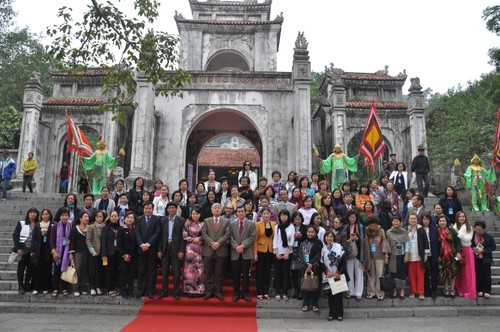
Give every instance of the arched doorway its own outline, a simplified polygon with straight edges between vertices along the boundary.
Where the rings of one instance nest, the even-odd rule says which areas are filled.
[[[360,131],[352,137],[348,144],[347,151],[350,152],[349,156],[352,157],[358,153],[360,154],[358,161],[358,172],[354,174],[350,174],[350,178],[356,180],[358,184],[358,189],[360,184],[366,184],[370,180],[375,179],[378,181],[382,172],[382,162],[389,159],[389,155],[392,150],[387,138],[384,135],[383,138],[386,144],[386,148],[383,155],[375,162],[375,169],[373,172],[371,169],[367,170],[363,156],[359,150],[360,145],[363,137],[364,131]]]
[[[222,71],[239,72],[246,72],[250,71],[249,65],[245,57],[239,52],[232,50],[223,50],[215,53],[207,62],[206,71],[213,71],[218,72]]]
[[[238,165],[230,167],[226,160],[228,156],[224,156],[223,152],[216,155],[213,153],[210,163],[204,161],[204,159],[200,159],[200,155],[204,149],[214,149],[208,143],[213,141],[217,142],[217,138],[222,137],[239,137],[247,141],[250,148],[248,151],[254,151],[257,155],[258,164],[253,164],[254,168],[261,169],[262,165],[263,146],[260,134],[254,122],[245,113],[229,108],[220,108],[205,113],[199,117],[192,127],[188,137],[186,148],[186,167],[185,174],[191,189],[197,181],[204,178],[205,169],[209,163],[211,168],[225,170],[227,172],[237,166],[241,168],[244,160],[241,160]],[[230,140],[218,142],[220,147],[224,143],[231,144]],[[216,177],[220,178],[223,174],[216,172]],[[205,164],[199,165],[200,160]],[[242,159],[245,155],[237,157]],[[228,145],[226,150],[231,150]]]

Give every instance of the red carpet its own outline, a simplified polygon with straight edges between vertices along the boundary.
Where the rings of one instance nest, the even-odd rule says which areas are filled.
[[[228,331],[249,332],[257,332],[255,288],[255,279],[251,278],[251,288],[252,302],[247,302],[241,299],[236,303],[232,301],[233,292],[231,280],[226,280],[223,285],[224,300],[220,301],[215,298],[204,300],[202,298],[194,299],[183,297],[179,300],[172,299],[172,289],[169,289],[169,296],[160,300],[145,298],[144,305],[140,310],[138,317],[121,330],[125,332],[140,332],[145,331],[149,332],[160,331],[192,331],[202,329],[206,331],[214,331],[223,332]],[[156,293],[159,293],[161,286],[161,276],[158,276],[157,287]],[[169,282],[169,287],[171,288],[172,282]]]

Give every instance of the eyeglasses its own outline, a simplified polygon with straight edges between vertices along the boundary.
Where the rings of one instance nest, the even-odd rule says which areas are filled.
[[[252,164],[248,163],[243,164],[246,166],[250,166]]]

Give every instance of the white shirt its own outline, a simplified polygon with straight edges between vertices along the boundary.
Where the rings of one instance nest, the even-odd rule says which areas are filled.
[[[459,240],[460,239],[462,247],[470,247],[473,234],[473,230],[471,229],[470,233],[469,231],[468,233],[465,224],[461,226],[460,231],[457,227],[457,224],[453,225],[453,227],[457,232]]]
[[[153,203],[154,207],[153,214],[156,215],[163,217],[165,216],[166,208],[166,206],[169,202],[168,196],[166,201],[165,202],[162,198],[162,196],[158,196],[153,199]]]

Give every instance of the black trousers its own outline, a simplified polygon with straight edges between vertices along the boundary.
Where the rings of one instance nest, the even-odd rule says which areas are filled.
[[[144,252],[140,252],[137,259],[138,279],[138,286],[140,295],[153,295],[154,293],[157,273],[157,252],[151,248]]]
[[[172,271],[173,283],[173,295],[180,295],[180,269],[181,263],[178,257],[178,253],[172,251],[172,245],[168,245],[167,249],[162,258],[162,293],[167,294],[168,292],[168,285],[169,281],[170,267]]]
[[[120,263],[119,251],[115,249],[113,255],[107,256],[108,262],[107,266],[105,266],[105,287],[108,292],[116,290],[119,277],[118,271]]]
[[[206,278],[205,291],[206,295],[210,296],[216,293],[222,294],[222,289],[223,273],[226,260],[227,257],[220,257],[214,254],[211,256],[204,256],[205,274]]]
[[[129,296],[133,294],[134,280],[137,268],[137,262],[136,257],[132,257],[130,262],[126,262],[123,258],[121,258],[120,271],[120,276],[121,292],[125,295],[129,295]]]
[[[271,268],[273,257],[273,252],[257,252],[256,273],[256,281],[257,295],[269,294],[270,283],[271,275]]]
[[[17,271],[18,287],[27,290],[31,288],[31,283],[35,265],[31,260],[31,255],[28,253],[23,255],[21,259],[18,263]]]
[[[60,291],[65,291],[63,290],[69,291],[69,283],[61,279],[61,275],[62,273],[61,269],[61,265],[54,265],[53,281],[54,289]]]
[[[98,256],[89,256],[89,281],[91,289],[98,289],[96,288],[105,289],[105,268],[103,265],[102,258],[99,254]]]
[[[288,260],[274,258],[275,270],[275,289],[277,295],[287,295],[289,287],[290,281],[290,268],[292,259],[292,255],[290,255]]]
[[[418,188],[419,193],[421,194],[425,197],[427,197],[429,189],[429,182],[428,173],[416,173],[416,181]]]
[[[424,288],[426,296],[432,295],[436,295],[437,291],[438,276],[439,270],[439,265],[437,261],[433,261],[430,257],[428,261],[429,263],[429,267],[425,269],[424,280]]]
[[[484,263],[482,259],[475,258],[476,283],[476,292],[491,293],[491,263]]]
[[[34,286],[37,291],[49,291],[53,290],[52,273],[52,261],[46,261],[42,256],[39,260],[38,264],[35,268],[34,277]]]
[[[332,295],[331,291],[328,291],[328,297],[329,313],[329,317],[335,317],[333,318],[343,317],[344,311],[343,298],[344,292],[338,293],[334,295]]]
[[[234,296],[248,296],[249,292],[249,275],[251,263],[252,260],[243,259],[240,253],[238,260],[231,260],[232,268],[232,273]]]

